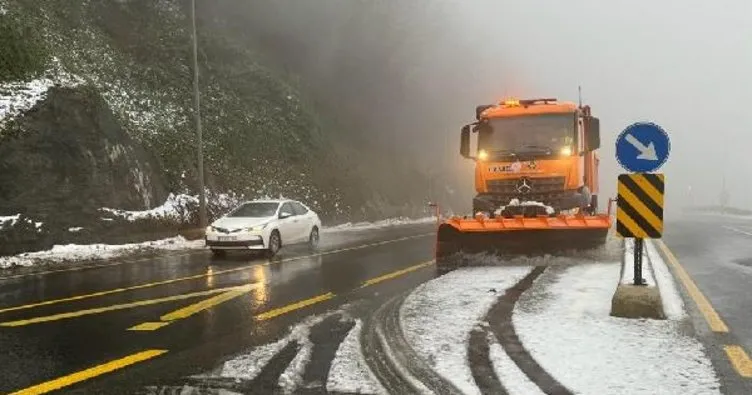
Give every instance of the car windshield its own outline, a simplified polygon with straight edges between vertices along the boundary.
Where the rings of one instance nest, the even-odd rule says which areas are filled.
[[[240,206],[227,215],[229,217],[269,217],[274,215],[279,205],[278,203],[268,202],[253,202],[249,203],[246,203]]]
[[[570,146],[573,142],[575,122],[573,114],[548,114],[491,119],[487,126],[481,128],[479,138],[479,148],[491,152],[510,153],[557,152],[563,147]]]

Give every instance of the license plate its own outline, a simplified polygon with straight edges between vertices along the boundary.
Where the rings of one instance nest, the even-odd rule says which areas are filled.
[[[235,236],[218,236],[218,240],[221,241],[236,241],[237,239],[237,237]]]

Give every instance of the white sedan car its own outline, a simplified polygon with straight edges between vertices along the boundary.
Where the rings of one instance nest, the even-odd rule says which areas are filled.
[[[305,243],[315,249],[318,245],[321,226],[320,220],[317,214],[302,203],[292,200],[256,200],[243,203],[228,214],[212,223],[206,230],[206,244],[215,255],[221,255],[227,250],[257,250],[266,251],[269,257],[275,255],[282,246]]]

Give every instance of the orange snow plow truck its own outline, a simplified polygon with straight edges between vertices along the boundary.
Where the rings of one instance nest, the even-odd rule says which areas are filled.
[[[443,274],[459,266],[469,265],[467,253],[491,252],[497,255],[537,255],[566,250],[594,248],[604,243],[611,225],[610,213],[598,213],[598,157],[596,151],[600,146],[599,119],[591,115],[590,107],[549,99],[532,99],[528,100],[507,100],[497,104],[476,106],[476,121],[462,128],[460,150],[462,156],[475,161],[475,187],[477,194],[473,200],[473,217],[450,217],[440,224],[437,232],[436,259],[438,271]],[[478,135],[471,154],[471,135]]]

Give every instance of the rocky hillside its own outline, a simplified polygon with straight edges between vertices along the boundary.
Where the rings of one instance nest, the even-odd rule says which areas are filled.
[[[196,223],[195,212],[180,216],[179,221],[159,219],[134,224],[102,209],[143,210],[163,205],[169,194],[196,194],[196,143],[193,116],[189,0],[54,1],[38,0],[0,0],[0,183],[0,217],[19,218],[0,225],[0,242],[8,253],[49,247],[53,243],[133,241],[172,234]],[[394,137],[400,132],[396,118],[384,111],[397,105],[384,105],[386,85],[352,82],[362,78],[353,73],[366,58],[343,66],[340,84],[329,74],[326,81],[304,67],[288,67],[298,52],[312,56],[304,47],[310,37],[271,37],[267,27],[237,31],[244,12],[255,12],[247,21],[257,21],[260,15],[241,1],[227,1],[221,6],[199,0],[197,6],[201,110],[204,129],[206,180],[210,195],[224,197],[212,203],[210,215],[218,215],[237,199],[281,195],[306,201],[329,223],[425,214],[426,178]],[[380,79],[397,87],[405,76],[397,76],[390,82],[383,78],[390,70],[381,70]],[[195,210],[195,200],[187,199],[185,210]],[[374,76],[375,67],[363,70],[364,76]],[[279,9],[260,10],[274,15]]]
[[[131,210],[148,209],[162,204],[169,193],[196,193],[196,143],[193,116],[189,1],[180,0],[58,1],[36,0],[0,0],[0,163],[0,215],[22,214],[64,227],[82,225],[82,216],[95,221],[101,207]],[[203,119],[207,186],[213,193],[231,193],[249,198],[282,195],[306,201],[331,222],[422,214],[426,197],[424,185],[410,180],[423,179],[413,162],[396,160],[394,152],[380,151],[348,121],[359,117],[352,110],[336,112],[337,104],[301,71],[279,66],[280,56],[285,54],[244,34],[231,34],[238,22],[223,16],[234,13],[212,8],[212,2],[198,0],[198,13],[201,113]]]

